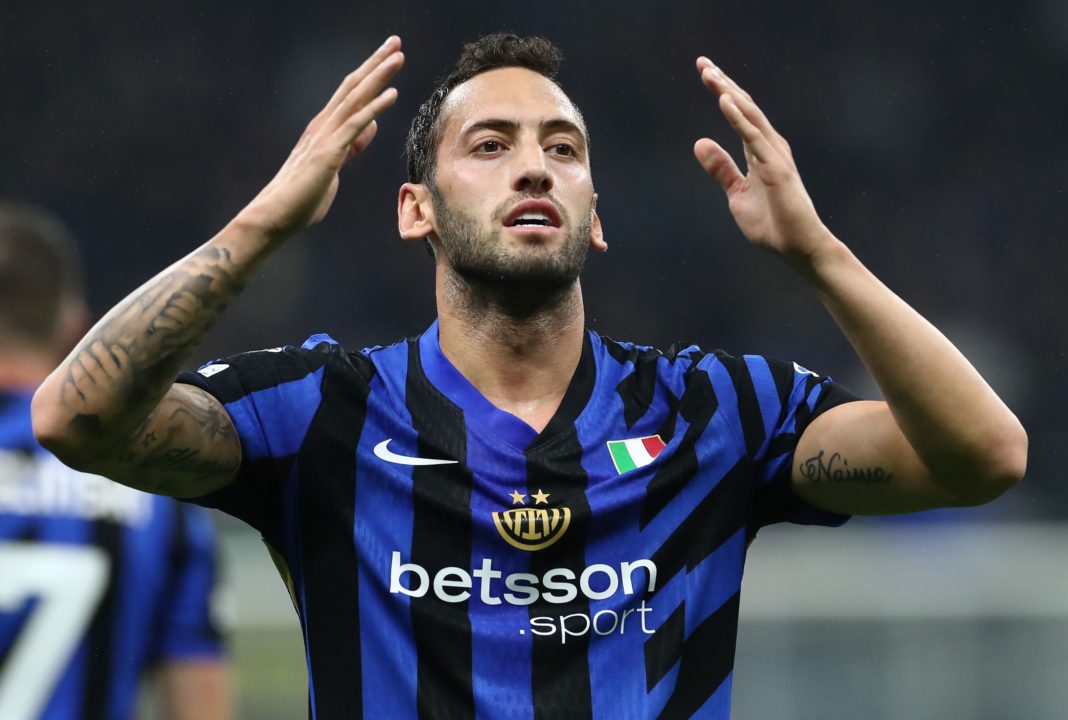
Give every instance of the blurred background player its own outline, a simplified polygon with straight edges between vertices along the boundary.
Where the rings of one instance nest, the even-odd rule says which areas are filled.
[[[85,331],[88,317],[70,234],[58,219],[38,209],[0,200],[0,613],[0,719],[127,720],[136,714],[139,684],[146,671],[158,666],[163,706],[167,720],[222,720],[230,717],[229,683],[219,635],[210,608],[216,577],[214,530],[209,515],[198,508],[127,488],[98,476],[88,476],[67,468],[35,443],[30,424],[30,402],[34,390]]]

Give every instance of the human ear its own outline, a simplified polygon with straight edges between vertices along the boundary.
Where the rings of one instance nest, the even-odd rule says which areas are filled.
[[[595,208],[597,197],[595,193],[593,200],[593,208],[591,208],[592,217],[591,221],[589,242],[591,247],[600,252],[605,252],[608,246],[604,238],[603,228],[599,217]]]
[[[433,233],[434,229],[433,207],[427,187],[423,184],[411,183],[404,183],[399,190],[397,210],[398,228],[401,238],[407,240],[424,240]]]

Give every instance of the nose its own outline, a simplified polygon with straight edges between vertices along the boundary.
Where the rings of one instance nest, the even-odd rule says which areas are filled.
[[[512,189],[517,192],[523,192],[533,194],[542,194],[547,193],[553,188],[553,178],[546,161],[545,153],[537,141],[522,143],[515,153],[515,167],[513,173]]]

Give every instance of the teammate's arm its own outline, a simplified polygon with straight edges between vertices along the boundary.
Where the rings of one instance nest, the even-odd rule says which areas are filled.
[[[229,674],[226,664],[221,661],[187,661],[170,661],[162,667],[160,680],[163,688],[163,700],[166,720],[229,720],[232,716]]]
[[[346,77],[326,106],[311,122],[277,175],[217,236],[146,283],[107,313],[37,391],[33,403],[33,426],[38,440],[67,464],[148,491],[178,496],[199,496],[224,486],[233,480],[240,462],[240,446],[226,410],[206,392],[172,382],[202,337],[264,261],[291,236],[323,218],[336,195],[340,167],[370,144],[378,128],[374,118],[395,102],[396,90],[384,87],[404,62],[399,39],[391,36],[362,66]]]
[[[798,442],[792,473],[793,486],[802,497],[817,507],[850,515],[904,512],[942,506],[976,504],[992,500],[1023,477],[1026,465],[1027,437],[1022,425],[967,360],[936,328],[885,286],[823,225],[802,183],[787,142],[778,134],[748,93],[704,57],[696,65],[704,84],[718,96],[721,110],[742,140],[748,173],[743,174],[728,153],[712,139],[702,138],[693,148],[699,163],[725,190],[733,217],[749,241],[783,255],[815,290],[878,384],[887,402],[853,402],[834,407],[812,421]]]

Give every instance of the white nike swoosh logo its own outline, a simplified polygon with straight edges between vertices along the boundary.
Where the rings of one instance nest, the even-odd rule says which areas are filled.
[[[434,465],[455,464],[459,462],[455,460],[437,459],[432,459],[399,455],[390,451],[387,446],[391,441],[391,439],[386,439],[375,446],[373,451],[375,456],[387,462],[404,465],[417,466],[427,466]]]

